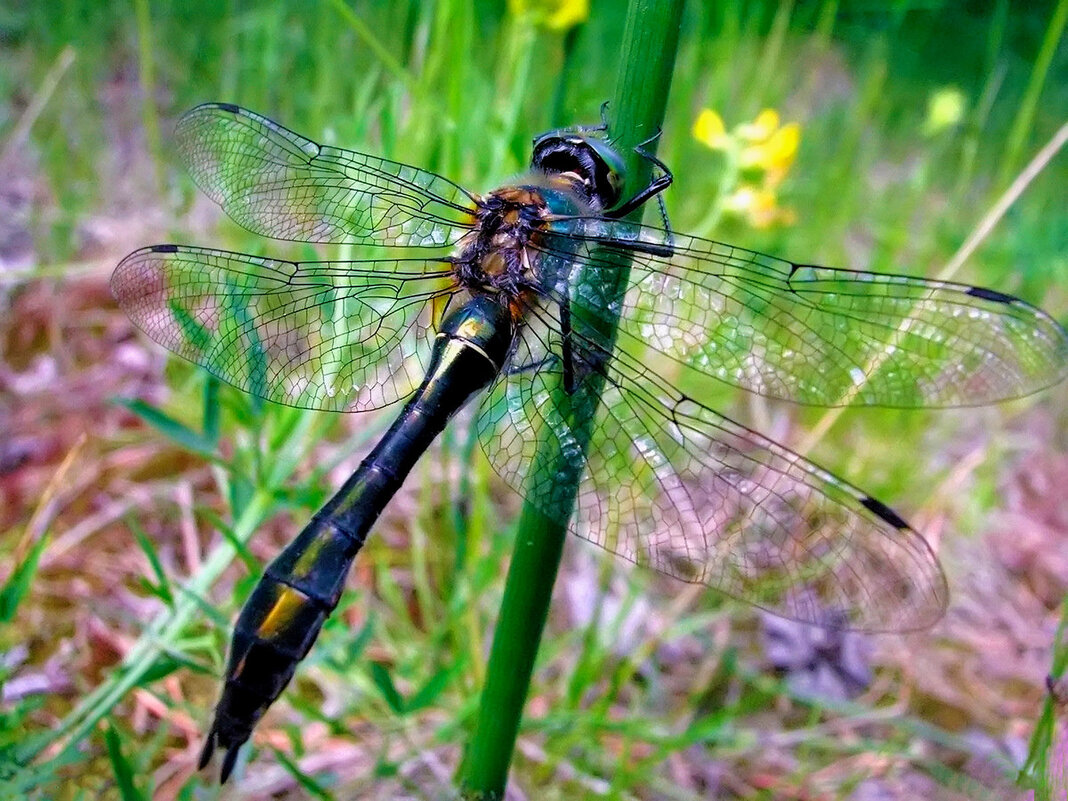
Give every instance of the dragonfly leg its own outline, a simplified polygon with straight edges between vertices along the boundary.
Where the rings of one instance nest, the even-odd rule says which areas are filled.
[[[570,298],[566,295],[560,303],[560,330],[562,338],[561,343],[561,354],[563,366],[563,382],[565,391],[568,395],[573,394],[575,387],[574,352],[572,346],[572,336]]]
[[[623,203],[604,215],[606,218],[618,219],[626,216],[635,209],[642,205],[651,198],[659,194],[671,185],[673,177],[670,173],[666,175],[657,176],[643,189]]]
[[[527,373],[532,373],[547,368],[560,358],[554,353],[550,353],[537,360],[518,365],[514,364],[509,364],[505,369],[506,375],[521,375]]]
[[[652,163],[658,174],[654,176],[648,185],[629,199],[605,214],[607,218],[618,219],[624,217],[653,197],[657,196],[666,230],[671,231],[670,226],[660,193],[667,189],[673,182],[673,174],[665,164],[648,150],[644,147],[657,140],[662,133],[658,130],[655,134],[635,147],[635,152]]]
[[[653,163],[654,167],[661,171],[661,177],[667,179],[667,188],[673,179],[673,174],[663,161],[659,160],[651,151],[646,149],[645,145],[652,143],[661,135],[662,131],[658,130],[654,136],[637,146],[635,150],[640,155]],[[667,212],[662,190],[655,193],[663,227],[667,231],[669,239],[673,239],[673,232]]]

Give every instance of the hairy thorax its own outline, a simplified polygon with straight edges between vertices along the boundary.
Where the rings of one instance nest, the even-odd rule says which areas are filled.
[[[563,217],[583,213],[583,204],[574,194],[571,180],[557,177],[541,186],[529,185],[503,187],[480,198],[476,227],[460,241],[457,255],[452,258],[458,282],[473,292],[504,295],[509,302],[532,290],[536,291],[542,278],[539,274],[538,265],[545,248],[545,235],[550,223]]]
[[[458,280],[474,292],[503,293],[511,298],[519,294],[533,282],[532,267],[533,256],[528,249],[533,236],[547,225],[551,215],[544,197],[535,187],[506,187],[486,195],[479,204],[476,228],[461,240],[458,253],[453,261]]]

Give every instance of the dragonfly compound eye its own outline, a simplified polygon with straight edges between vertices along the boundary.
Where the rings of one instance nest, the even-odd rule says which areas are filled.
[[[572,176],[575,187],[596,211],[611,209],[619,202],[622,185],[618,156],[612,151],[607,142],[585,134],[545,134],[535,141],[531,164],[533,169],[551,176]]]

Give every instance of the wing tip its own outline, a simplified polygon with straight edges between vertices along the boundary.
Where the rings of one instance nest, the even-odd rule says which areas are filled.
[[[182,114],[180,120],[206,113],[217,112],[223,112],[234,115],[242,115],[248,112],[244,108],[232,103],[217,101],[209,101],[197,105]]]
[[[924,564],[929,580],[924,582],[906,582],[909,588],[901,592],[901,599],[912,602],[904,605],[902,614],[897,618],[874,620],[868,631],[907,633],[930,629],[945,615],[949,604],[949,590],[947,578],[936,556],[927,540],[900,515],[884,503],[868,494],[858,499],[860,504],[879,519],[900,532],[914,537],[918,541],[923,554],[916,557]]]
[[[118,263],[109,281],[109,287],[112,295],[120,307],[130,314],[133,308],[132,304],[158,292],[163,278],[162,269],[159,263],[154,263],[153,254],[176,254],[179,250],[179,246],[172,244],[157,244],[140,248],[130,253]]]

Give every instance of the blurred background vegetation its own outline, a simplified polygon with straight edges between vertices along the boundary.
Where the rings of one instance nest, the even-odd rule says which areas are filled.
[[[220,99],[253,108],[310,137],[429,168],[482,192],[523,172],[532,136],[558,124],[593,123],[615,80],[623,6],[451,0],[268,2],[14,0],[0,11],[0,798],[212,798],[214,776],[194,773],[233,617],[267,561],[366,452],[393,415],[324,415],[257,403],[167,355],[139,335],[111,300],[106,283],[115,262],[138,245],[172,241],[278,254],[279,246],[244,233],[195,191],[169,148],[173,119],[198,102]],[[765,620],[754,610],[625,566],[577,540],[570,543],[512,772],[515,799],[943,799],[1031,797],[1017,775],[1030,756],[1040,795],[1064,791],[1064,724],[1052,718],[1043,678],[1067,659],[1058,621],[1068,579],[1068,398],[1063,387],[1003,407],[943,412],[849,411],[837,417],[741,395],[724,399],[728,412],[827,465],[908,514],[942,555],[954,597],[948,617],[928,633],[814,644],[808,631]],[[1068,159],[1047,149],[1031,175],[1022,171],[1068,121],[1068,2],[723,2],[689,3],[660,152],[677,177],[666,199],[674,227],[807,262],[953,278],[1017,294],[1068,321]],[[474,717],[518,504],[485,463],[460,420],[418,466],[362,553],[342,605],[291,687],[268,714],[225,795],[243,798],[446,798]],[[962,262],[953,255],[977,231],[975,252]]]

